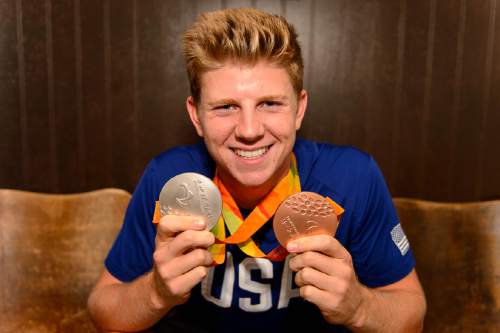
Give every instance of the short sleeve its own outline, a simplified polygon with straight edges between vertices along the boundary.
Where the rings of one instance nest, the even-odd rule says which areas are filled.
[[[359,209],[353,217],[356,221],[352,239],[349,249],[353,259],[354,266],[360,282],[369,287],[376,287],[388,285],[398,281],[410,273],[415,265],[415,261],[407,239],[401,226],[390,194],[380,170],[373,158],[370,158],[364,181],[367,185],[362,187],[363,191],[357,198],[358,202],[356,205]]]
[[[152,266],[152,255],[154,248],[156,230],[151,221],[153,216],[155,203],[158,191],[155,178],[155,164],[153,160],[147,167],[138,184],[133,194],[125,215],[124,221],[121,229],[105,261],[105,266],[112,275],[123,282],[129,282],[151,270]]]

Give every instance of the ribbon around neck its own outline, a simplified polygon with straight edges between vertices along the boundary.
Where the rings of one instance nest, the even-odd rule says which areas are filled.
[[[301,191],[300,182],[295,155],[292,152],[289,172],[266,196],[253,210],[244,220],[237,205],[229,192],[216,172],[214,182],[221,192],[222,200],[222,213],[216,225],[212,230],[216,238],[216,243],[211,246],[209,250],[213,257],[215,264],[220,264],[224,262],[225,258],[225,244],[237,244],[240,249],[246,254],[252,257],[266,258],[277,261],[284,259],[288,253],[281,245],[277,247],[267,254],[263,252],[251,238],[275,213],[279,205],[289,196]],[[226,226],[230,234],[227,238],[226,232],[225,228]]]
[[[218,175],[217,170],[213,181],[220,191],[223,203],[222,206],[222,213],[216,225],[211,231],[215,236],[216,242],[208,248],[216,265],[224,263],[226,252],[226,244],[237,244],[240,249],[246,254],[252,257],[265,258],[275,261],[281,261],[285,259],[288,254],[286,249],[279,245],[268,253],[264,253],[252,239],[252,237],[275,213],[280,204],[289,196],[301,191],[300,180],[297,167],[296,158],[292,151],[291,158],[290,168],[287,174],[266,196],[253,210],[248,216],[244,219],[236,203]],[[339,221],[345,210],[339,205],[328,197],[325,198],[332,204]],[[161,218],[159,201],[156,201],[153,219],[153,224],[158,224]],[[226,226],[230,234],[229,237],[226,237]]]

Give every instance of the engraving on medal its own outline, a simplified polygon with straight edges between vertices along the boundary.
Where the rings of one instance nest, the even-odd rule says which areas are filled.
[[[276,237],[284,247],[290,240],[306,236],[322,234],[334,235],[338,224],[338,221],[333,207],[326,198],[316,193],[310,192],[301,192],[290,196],[277,208],[273,222],[273,227]]]
[[[162,216],[166,215],[171,214],[171,212],[168,206],[161,206],[160,204],[160,215]]]
[[[287,233],[291,236],[293,236],[299,234],[299,232],[290,217],[291,216],[286,216],[285,218],[281,220],[282,225],[284,226]]]
[[[177,175],[166,182],[161,191],[159,196],[160,206],[160,212],[162,216],[167,214],[176,215],[203,216],[207,218],[209,229],[213,228],[217,222],[221,213],[222,207],[222,201],[220,193],[215,184],[208,178],[200,174],[190,172]]]
[[[198,192],[200,200],[200,208],[208,218],[209,218],[213,217],[212,208],[211,210],[209,199],[206,192],[207,192],[201,180],[198,179],[194,181],[196,182],[194,183],[198,185]]]
[[[176,197],[176,201],[181,205],[186,207],[193,196],[193,194],[189,189],[187,184],[185,183],[181,183],[179,187],[182,196],[180,197]]]
[[[319,223],[316,221],[312,220],[308,220],[307,222],[306,220],[306,228],[309,232],[310,231],[314,229],[319,227]]]
[[[302,192],[295,196],[291,197],[290,200],[286,200],[285,204],[295,212],[300,214],[304,216],[325,217],[334,214],[333,208],[326,200],[326,199],[320,196],[319,198],[313,197],[306,192]]]

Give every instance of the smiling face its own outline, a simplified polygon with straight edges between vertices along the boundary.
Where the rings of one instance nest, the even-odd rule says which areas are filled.
[[[187,109],[198,134],[203,137],[208,150],[218,167],[220,177],[229,188],[249,189],[260,187],[271,189],[288,173],[291,153],[295,142],[296,132],[300,127],[307,104],[307,94],[303,89],[299,95],[294,91],[289,75],[284,68],[265,61],[259,61],[254,65],[230,62],[226,62],[223,67],[201,74],[201,94],[199,102],[195,103],[192,97],[187,98]]]

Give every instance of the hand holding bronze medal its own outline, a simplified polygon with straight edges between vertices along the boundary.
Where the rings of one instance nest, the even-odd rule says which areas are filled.
[[[284,248],[289,241],[302,237],[323,234],[334,235],[338,225],[338,220],[334,208],[328,199],[316,193],[310,192],[300,192],[290,196],[281,203],[276,212],[273,221],[273,228],[277,239]]]
[[[159,196],[160,212],[161,216],[169,214],[175,215],[200,216],[207,218],[207,229],[210,230],[216,225],[221,213],[222,205],[221,195],[216,185],[209,178],[197,173],[188,172],[177,175],[166,182],[161,191]]]

